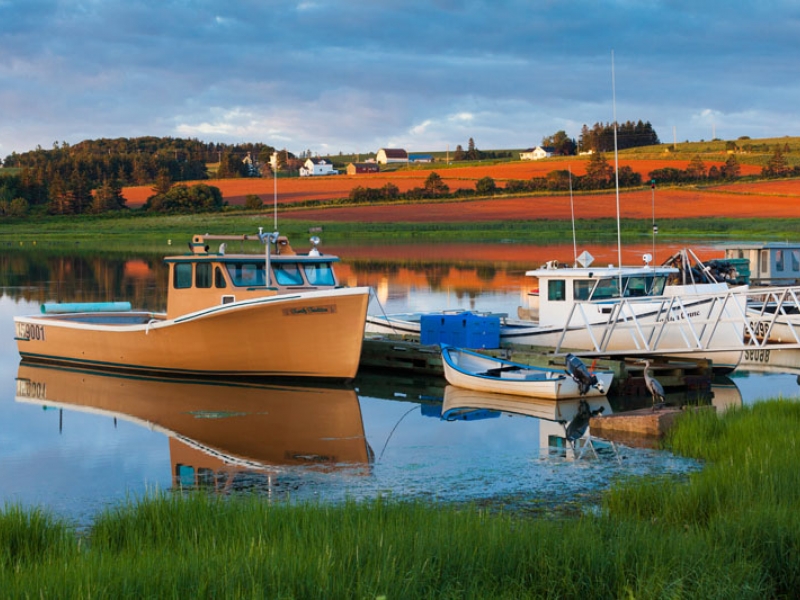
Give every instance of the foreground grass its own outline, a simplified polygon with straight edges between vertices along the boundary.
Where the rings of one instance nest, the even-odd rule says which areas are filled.
[[[800,475],[797,468],[800,451],[794,437],[800,422],[800,404],[774,401],[731,412],[720,418],[708,410],[685,415],[668,444],[678,452],[710,461],[706,467],[684,481],[657,479],[622,483],[607,495],[601,513],[574,518],[533,519],[500,511],[382,500],[338,506],[270,504],[258,497],[219,498],[206,495],[161,495],[130,503],[100,515],[86,536],[75,537],[64,524],[37,511],[26,512],[12,507],[0,514],[0,584],[4,597],[98,597],[443,598],[751,598],[792,597],[800,582]]]

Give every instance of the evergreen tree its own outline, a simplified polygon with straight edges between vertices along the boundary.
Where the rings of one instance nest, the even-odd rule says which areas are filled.
[[[449,188],[442,180],[439,174],[435,172],[431,172],[424,184],[424,190],[428,197],[438,197],[446,195],[449,193]]]
[[[720,175],[724,178],[730,180],[735,179],[739,177],[741,172],[741,168],[734,154],[730,154],[724,165],[721,169]]]
[[[707,173],[705,165],[699,155],[695,155],[690,162],[686,170],[687,178],[691,180],[701,180],[707,178]]]
[[[589,189],[598,189],[606,187],[609,185],[614,175],[614,168],[608,162],[605,156],[602,152],[595,152],[590,158],[587,164],[586,169],[585,181]]]

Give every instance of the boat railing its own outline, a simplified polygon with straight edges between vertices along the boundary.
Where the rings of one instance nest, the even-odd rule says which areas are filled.
[[[592,353],[611,353],[612,338],[618,348],[620,336],[628,337],[637,352],[659,354],[663,353],[688,352],[741,351],[751,349],[800,349],[800,287],[777,288],[736,288],[720,294],[684,295],[642,298],[622,298],[613,303],[603,302],[603,308],[607,310],[607,319],[597,323],[598,304],[591,301],[576,301],[569,312],[556,347],[556,353],[568,346],[569,334],[577,330],[585,332],[591,341]]]

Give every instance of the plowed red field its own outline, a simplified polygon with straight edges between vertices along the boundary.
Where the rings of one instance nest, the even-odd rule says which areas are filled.
[[[319,221],[355,221],[362,222],[489,221],[519,219],[569,219],[571,214],[569,196],[560,196],[431,203],[387,206],[370,206],[303,210],[296,213],[297,218]],[[655,192],[656,214],[660,218],[715,216],[732,217],[800,217],[800,180],[725,185],[704,191],[667,189]],[[389,183],[396,185],[401,192],[423,186],[431,171],[427,170],[407,171],[350,176],[346,175],[278,179],[278,202],[283,205],[309,200],[322,200],[347,197],[354,187],[380,188]],[[567,160],[514,162],[494,165],[450,168],[437,171],[451,190],[462,188],[474,189],[476,181],[488,175],[502,186],[508,179],[526,179],[543,176],[552,170],[570,168],[577,176],[585,173],[586,160]],[[274,183],[272,179],[228,179],[202,182],[219,187],[229,204],[243,204],[247,194],[260,195],[266,205],[272,205]],[[574,209],[576,218],[614,217],[616,213],[616,195],[612,194],[575,195]],[[623,192],[620,197],[621,215],[632,218],[645,218],[652,215],[652,192],[648,187],[634,192]],[[666,167],[685,169],[689,161],[673,160],[620,160],[620,166],[629,166],[645,178],[653,170]],[[150,186],[126,188],[123,193],[130,207],[140,206],[152,192]],[[757,174],[761,168],[742,164],[742,174]]]

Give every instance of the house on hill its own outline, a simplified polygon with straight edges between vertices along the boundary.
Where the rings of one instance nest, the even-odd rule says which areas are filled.
[[[409,162],[422,163],[429,163],[433,162],[433,156],[429,154],[413,154],[408,157]]]
[[[303,167],[300,168],[300,176],[334,175],[338,174],[338,170],[333,169],[332,163],[326,159],[320,158],[314,158],[316,159],[309,158],[304,162]]]
[[[409,159],[408,154],[404,149],[393,149],[381,148],[376,155],[376,162],[383,164],[403,162],[408,162]]]
[[[531,148],[524,151],[520,152],[520,160],[539,160],[545,158],[551,157],[555,155],[555,148],[551,146],[538,146],[535,148]]]
[[[347,174],[350,175],[372,173],[379,173],[379,165],[375,162],[365,162],[363,163],[349,163],[346,170]]]

